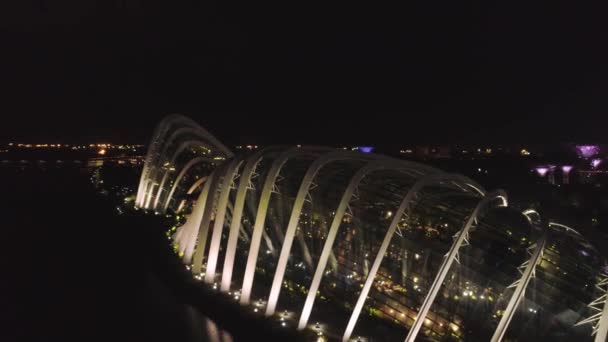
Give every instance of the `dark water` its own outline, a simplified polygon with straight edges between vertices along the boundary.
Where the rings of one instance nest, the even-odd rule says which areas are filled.
[[[92,169],[80,168],[0,168],[1,255],[2,279],[0,283],[1,341],[203,341],[210,340],[205,317],[212,317],[220,327],[230,331],[235,340],[273,339],[277,340],[294,339],[290,334],[278,332],[267,322],[247,316],[238,305],[216,296],[195,282],[173,253],[164,234],[164,224],[157,218],[129,212],[119,215],[110,195],[102,195],[91,184]]]

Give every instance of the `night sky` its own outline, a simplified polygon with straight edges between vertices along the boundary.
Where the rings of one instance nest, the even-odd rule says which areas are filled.
[[[440,142],[606,141],[608,118],[608,29],[605,6],[579,1],[540,1],[516,2],[408,1],[392,6],[372,2],[284,2],[274,3],[219,1],[171,1],[166,6],[154,1],[48,1],[2,1],[0,5],[0,108],[1,112],[0,141],[48,142],[146,142],[156,122],[169,112],[186,113],[227,143],[319,143],[388,144]]]

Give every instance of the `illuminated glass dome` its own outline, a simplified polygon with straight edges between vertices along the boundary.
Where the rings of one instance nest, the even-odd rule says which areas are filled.
[[[172,236],[178,250],[197,278],[234,297],[244,305],[316,337],[342,340],[533,341],[570,341],[575,339],[603,341],[608,333],[604,263],[594,248],[574,229],[542,219],[538,212],[508,206],[507,194],[502,190],[487,192],[473,180],[423,165],[374,154],[320,147],[251,147],[236,155],[193,121],[174,114],[161,122],[153,134],[135,203],[139,208],[188,217]]]

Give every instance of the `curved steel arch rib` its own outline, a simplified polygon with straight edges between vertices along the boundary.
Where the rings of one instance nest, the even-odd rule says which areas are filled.
[[[173,164],[175,159],[183,150],[189,146],[196,145],[196,141],[201,145],[219,149],[226,156],[230,158],[233,154],[213,136],[210,134],[203,128],[191,120],[186,118],[182,121],[188,122],[189,126],[181,127],[175,130],[164,142],[162,146],[162,151],[158,154],[159,158],[166,155],[168,149],[177,138],[188,133],[194,135],[195,139],[191,139],[179,145],[176,151],[171,154],[171,159],[168,164]],[[148,182],[156,178],[162,165],[155,165],[153,164],[148,177]],[[157,193],[154,208],[155,209],[158,203],[158,199],[169,171],[167,170],[164,174]],[[157,164],[164,164],[167,158],[163,159],[159,159]],[[148,197],[152,196],[151,189],[146,191],[148,192]],[[193,142],[190,144],[186,144],[186,142]]]
[[[526,218],[531,225],[537,226],[541,224],[541,220],[540,215],[536,210],[532,209],[527,209],[523,211],[522,212],[522,213]]]
[[[576,230],[566,225],[554,222],[549,222],[548,225],[550,227],[557,227],[562,229],[568,232],[571,232],[579,236],[580,237],[582,237],[582,234]]]
[[[176,137],[185,130],[195,132],[199,131],[195,128],[196,124],[190,119],[176,114],[172,114],[163,119],[159,124],[150,144],[142,172],[142,176],[140,180],[140,188],[138,191],[138,198],[141,197],[139,204],[139,206],[144,206],[148,195],[150,180],[155,177],[160,158],[165,156],[166,150]],[[172,126],[177,124],[182,124],[187,126],[178,129],[170,135],[168,139],[166,138],[166,134],[170,132]]]
[[[232,220],[230,225],[226,251],[226,256],[225,256],[220,289],[223,292],[229,292],[232,280],[232,276],[240,226],[246,197],[250,182],[257,166],[263,158],[262,154],[265,150],[261,150],[250,156],[245,166],[241,175],[235,201]]]
[[[230,150],[204,128],[194,121],[184,116],[178,115],[177,121],[173,121],[172,123],[180,123],[184,125],[172,132],[168,139],[164,140],[163,149],[159,155],[162,156],[165,154],[167,149],[175,139],[181,135],[187,134],[189,133],[194,135],[201,140],[205,142],[205,145],[210,145],[210,147],[216,148],[228,158],[232,158],[234,155]]]
[[[155,165],[156,167],[157,159],[163,155],[158,152],[160,148],[164,148],[164,144],[165,140],[163,139],[170,130],[172,126],[177,124],[190,125],[197,125],[192,120],[182,115],[176,114],[170,114],[162,119],[156,126],[149,145],[140,179],[137,196],[137,200],[136,204],[140,206],[144,205],[146,191],[147,189],[149,176]]]
[[[190,186],[186,192],[187,195],[190,195],[198,188],[207,180],[208,176],[203,176],[198,179]],[[184,208],[186,203],[186,199],[182,199],[179,203],[178,206],[175,211],[176,213],[180,213]]]
[[[145,191],[144,192],[144,203],[142,207],[145,209],[148,207],[152,198],[151,193],[154,189],[154,188],[157,184],[154,183],[150,180],[146,180],[144,187]]]
[[[591,310],[591,315],[575,323],[575,326],[591,325],[591,336],[595,336],[594,342],[604,342],[608,341],[608,275],[601,271],[597,277],[595,288],[600,291],[597,297],[586,306]],[[549,227],[556,227],[570,233],[574,234],[579,241],[589,242],[577,231],[569,226],[554,222],[549,222]]]
[[[198,140],[189,140],[182,142],[173,154],[169,162],[169,166],[172,166],[177,158],[180,154],[182,152],[186,149],[190,147],[195,146],[198,144],[203,143],[203,141],[196,139]],[[166,169],[164,173],[155,196],[154,197],[154,201],[152,209],[156,210],[157,208],[164,189],[164,185],[172,170]],[[211,159],[206,158],[207,161],[211,162]],[[193,159],[198,159],[197,157]]]
[[[253,284],[259,251],[260,244],[268,207],[273,188],[280,172],[285,163],[291,158],[299,154],[302,155],[305,149],[300,148],[292,148],[283,153],[275,159],[265,179],[259,203],[253,230],[242,287],[240,301],[241,304],[249,304],[250,300],[251,291]],[[325,149],[326,152],[331,149]],[[314,153],[312,150],[308,152]]]
[[[347,160],[362,161],[370,159],[364,154],[340,151],[323,155],[313,162],[309,167],[301,183],[293,205],[291,214],[285,234],[279,258],[275,272],[266,310],[266,316],[272,315],[275,311],[291,249],[304,203],[313,181],[317,173],[328,163]]]
[[[223,154],[228,158],[232,158],[234,156],[233,152],[220,141],[213,135],[202,126],[196,122],[189,118],[178,114],[175,115],[180,116],[178,117],[189,125],[196,128],[200,133],[204,137],[211,143],[213,147],[217,148]]]
[[[405,341],[414,342],[424,322],[427,314],[433,304],[436,297],[453,263],[457,258],[460,248],[468,243],[469,232],[472,226],[476,223],[480,213],[496,199],[502,199],[502,207],[508,206],[506,194],[503,190],[499,190],[487,194],[478,204],[464,226],[459,232],[449,251],[441,265],[437,275],[417,315],[413,325],[410,329]]]
[[[534,278],[536,266],[540,263],[546,243],[547,237],[546,230],[541,237],[537,241],[534,245],[530,246],[529,250],[532,250],[529,259],[524,262],[519,268],[523,268],[522,276],[514,283],[509,287],[515,287],[508,304],[494,333],[491,339],[491,342],[498,342],[502,340],[517,309],[522,299],[524,298],[526,289],[531,279]]]
[[[353,196],[356,189],[362,180],[371,173],[384,169],[411,170],[416,168],[416,165],[412,165],[407,162],[400,162],[398,163],[378,160],[369,163],[362,167],[351,179],[344,192],[337,208],[333,219],[316,268],[308,292],[300,317],[298,325],[299,330],[303,330],[306,326],[316,299],[316,295],[326,268],[338,231],[346,212],[346,210]]]
[[[226,174],[226,169],[230,167],[230,163],[226,163],[214,171],[215,176],[213,180],[208,180],[206,184],[209,184],[209,191],[205,199],[206,201],[205,209],[202,215],[196,247],[193,258],[193,264],[192,268],[194,273],[201,273],[201,272],[207,241],[212,216],[215,209],[215,197],[222,178]]]
[[[151,188],[149,184],[156,175],[158,161],[165,155],[167,149],[176,138],[182,134],[191,133],[200,138],[206,145],[216,149],[227,158],[231,158],[233,154],[230,150],[206,130],[195,122],[187,117],[177,114],[171,114],[163,119],[158,125],[153,136],[147,153],[138,188],[136,203],[140,207],[145,205],[146,196],[150,197],[149,192]],[[172,126],[178,126],[183,126],[172,132],[167,140],[165,135],[171,132]]]
[[[343,341],[348,341],[350,338],[360,315],[362,309],[384,256],[387,250],[391,240],[404,213],[409,210],[409,205],[416,194],[423,188],[428,185],[435,184],[441,184],[442,182],[462,180],[462,177],[449,174],[440,174],[438,175],[431,175],[424,177],[416,182],[407,193],[401,203],[393,218],[370,270],[365,283],[358,298],[342,338]]]
[[[231,187],[242,161],[235,158],[230,163],[223,176],[221,192],[218,201],[212,235],[210,244],[210,248],[207,261],[207,266],[205,276],[205,282],[212,283],[215,279],[215,274],[220,246],[222,233]]]
[[[161,144],[159,140],[160,136],[164,135],[165,122],[170,119],[170,115],[157,124],[152,135],[148,149],[144,160],[144,164],[141,172],[135,204],[138,207],[142,206],[143,204],[144,187],[148,176],[149,170],[149,166],[152,165],[158,145]]]
[[[205,161],[209,159],[202,157],[197,157],[190,160],[182,169],[176,178],[167,196],[163,205],[163,212],[167,210],[170,203],[172,199],[173,195],[179,184],[181,180],[190,169],[195,165]]]
[[[604,303],[602,313],[600,316],[597,327],[596,332],[595,342],[600,342],[608,340],[608,294],[606,294],[604,298]]]
[[[190,263],[196,242],[196,237],[201,225],[203,215],[205,211],[207,203],[207,199],[210,189],[211,184],[216,176],[214,172],[208,176],[201,192],[191,213],[181,230],[185,230],[182,235],[186,235],[185,239],[185,246],[183,259],[185,263]]]
[[[206,181],[207,177],[208,176],[205,176],[200,178],[189,187],[186,193],[187,195],[191,195],[198,187]]]
[[[600,296],[587,305],[594,313],[590,316],[576,323],[575,326],[579,326],[587,324],[592,324],[592,331],[591,336],[595,335],[594,342],[603,342],[608,341],[608,277],[603,273],[596,284],[596,288],[600,291]]]

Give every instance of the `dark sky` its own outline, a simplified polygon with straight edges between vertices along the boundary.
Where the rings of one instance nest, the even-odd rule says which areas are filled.
[[[226,142],[352,143],[395,144],[415,142],[514,141],[606,141],[608,118],[608,27],[605,6],[581,1],[473,2],[451,1],[402,1],[400,6],[383,5],[377,2],[297,2],[262,3],[254,1],[167,1],[166,6],[154,1],[108,0],[38,1],[6,0],[0,3],[0,108],[1,112],[0,141],[25,140],[145,142],[155,123],[166,113],[177,112],[188,114]]]

